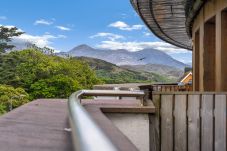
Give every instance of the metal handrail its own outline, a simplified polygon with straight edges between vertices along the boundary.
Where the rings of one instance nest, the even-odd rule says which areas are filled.
[[[69,111],[70,127],[71,125],[72,134],[74,149],[77,151],[118,151],[117,146],[113,145],[111,141],[104,133],[90,116],[86,110],[82,107],[80,99],[84,96],[119,96],[140,97],[144,97],[145,93],[142,91],[129,91],[109,90],[83,90],[73,93],[69,98],[68,105]]]

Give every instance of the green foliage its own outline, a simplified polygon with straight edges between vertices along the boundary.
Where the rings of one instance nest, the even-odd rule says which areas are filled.
[[[8,54],[1,54],[0,59],[0,83],[10,85],[14,87],[21,87],[25,89],[25,91],[29,93],[30,99],[43,98],[49,98],[54,97],[61,98],[65,98],[69,96],[69,94],[79,89],[90,89],[95,84],[99,84],[100,80],[96,77],[95,73],[91,70],[87,64],[85,64],[80,61],[70,58],[63,58],[56,56],[51,55],[47,55],[40,51],[32,49],[27,50],[19,51],[12,52]]]
[[[12,49],[14,46],[7,43],[11,41],[12,37],[21,35],[22,34],[24,33],[19,31],[17,31],[19,30],[15,27],[10,28],[2,26],[0,26],[0,53],[4,53],[6,49]]]
[[[97,77],[101,79],[103,81],[108,84],[112,84],[129,83],[145,83],[164,82],[168,82],[172,81],[172,80],[158,74],[145,72],[138,72],[130,70],[125,69],[110,63],[102,60],[93,58],[85,57],[79,57],[75,58],[75,59],[83,61],[83,62],[88,64],[93,70],[95,70]]]
[[[152,82],[154,81],[150,80],[144,76],[142,76],[137,73],[136,73],[129,71],[113,72],[108,72],[105,70],[97,70],[96,72],[97,76],[101,78],[105,83],[112,84],[117,83],[115,84],[124,83],[129,83],[146,82]]]
[[[11,86],[4,85],[0,85],[0,114],[2,114],[8,111],[9,111],[11,103],[12,101],[12,108],[15,108],[28,102],[29,100],[28,101],[29,96],[25,91],[24,89],[20,88],[16,88],[16,89]]]
[[[73,92],[71,91],[76,91],[80,89],[80,87],[77,81],[76,81],[70,77],[63,75],[56,75],[58,76],[54,76],[48,79],[42,79],[38,81],[31,85],[30,89],[31,93],[29,94],[35,98],[66,98]]]

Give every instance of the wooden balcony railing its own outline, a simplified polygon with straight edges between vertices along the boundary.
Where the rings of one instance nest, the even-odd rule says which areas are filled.
[[[227,101],[226,97],[227,93],[195,92],[153,92],[153,101],[156,108],[156,112],[154,120],[154,126],[153,128],[155,132],[152,138],[154,146],[152,146],[153,150],[157,151],[161,150],[162,151],[226,151],[226,132],[227,128],[226,126],[227,120],[226,115],[227,105]]]
[[[186,91],[192,91],[192,85],[169,85],[165,84],[167,85],[163,84],[164,85],[157,84],[159,85],[153,85],[153,91],[167,92],[171,91],[171,92]]]

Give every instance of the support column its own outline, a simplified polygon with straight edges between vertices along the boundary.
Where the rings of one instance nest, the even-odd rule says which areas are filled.
[[[204,57],[203,59],[204,47],[204,24],[201,24],[200,27],[200,35],[199,40],[200,38],[199,43],[200,43],[199,48],[200,52],[199,50],[199,80],[200,78],[199,83],[199,91],[204,91],[203,80],[204,70],[203,61]],[[205,14],[201,15],[199,19],[203,21],[201,22],[204,22],[204,17],[203,15]],[[205,9],[201,9],[202,13],[204,10]]]
[[[222,59],[221,55],[222,57],[221,50],[221,34],[222,36],[221,31],[221,12],[217,12],[216,15],[216,51],[215,53],[216,57],[215,61],[216,63],[216,67],[215,67],[216,69],[215,74],[216,72],[215,79],[215,87],[216,87],[215,91],[222,91],[221,76],[222,72],[221,74],[221,68],[222,64],[221,61]]]

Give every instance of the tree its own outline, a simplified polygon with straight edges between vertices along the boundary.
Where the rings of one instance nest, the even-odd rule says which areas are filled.
[[[80,89],[80,87],[77,81],[77,80],[74,79],[65,75],[57,75],[46,79],[42,79],[38,81],[31,85],[30,90],[31,91],[30,95],[31,99],[38,98],[65,98],[69,97],[71,93],[76,91]]]
[[[23,90],[25,89],[19,88],[13,88],[12,86],[4,85],[0,85],[0,115],[6,112],[11,110],[12,109],[24,104],[30,101],[27,99],[29,98],[28,94]]]
[[[0,26],[0,53],[4,53],[7,49],[11,49],[16,46],[12,45],[9,44],[9,43],[12,39],[13,37],[18,36],[24,33],[25,32],[21,32],[17,30],[19,29],[16,27],[9,28],[4,26]]]
[[[48,55],[43,52],[39,50],[31,49],[20,51],[13,51],[9,53],[4,53],[0,54],[0,84],[10,85],[16,88],[19,87],[23,88],[30,96],[29,99],[32,100],[38,98],[66,98],[72,93],[80,89],[90,89],[95,84],[100,84],[101,81],[97,78],[93,70],[90,69],[88,65],[78,60],[71,58],[63,58],[56,56],[52,55]]]

